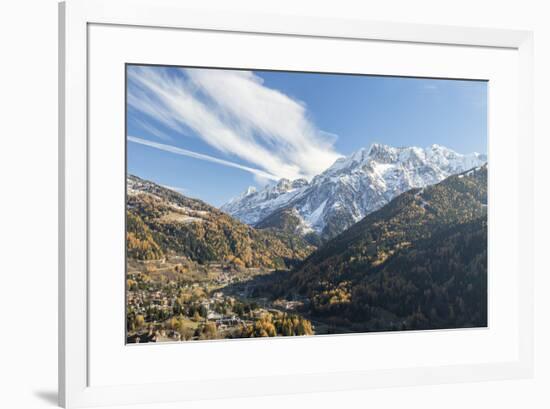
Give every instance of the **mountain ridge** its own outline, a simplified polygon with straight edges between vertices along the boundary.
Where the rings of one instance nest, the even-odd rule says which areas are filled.
[[[212,262],[228,262],[248,267],[286,268],[293,263],[304,258],[313,251],[313,247],[300,238],[282,232],[266,230],[257,230],[252,227],[242,223],[217,209],[197,199],[192,199],[172,190],[133,175],[127,175],[127,243],[129,256],[138,259],[158,259],[168,253],[179,254],[199,263]]]
[[[373,211],[380,208],[398,195],[410,189],[424,187],[440,182],[449,176],[483,164],[487,161],[486,155],[475,153],[464,155],[437,144],[425,148],[411,147],[396,147],[375,143],[368,148],[362,148],[348,156],[336,160],[334,164],[309,182],[303,179],[292,181],[284,179],[261,190],[249,189],[243,194],[222,205],[220,209],[250,225],[276,227],[273,223],[273,215],[284,210],[294,210],[285,213],[299,221],[296,230],[304,235],[315,232],[324,239],[332,238]],[[265,221],[271,217],[271,222]]]

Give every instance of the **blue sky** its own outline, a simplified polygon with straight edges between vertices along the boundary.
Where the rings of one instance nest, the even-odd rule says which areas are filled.
[[[219,206],[251,185],[259,187],[283,177],[291,179],[301,177],[310,178],[326,169],[339,157],[348,155],[375,142],[396,146],[427,146],[439,143],[460,153],[487,152],[487,82],[348,75],[185,68],[149,66],[127,66],[127,152],[128,172]]]

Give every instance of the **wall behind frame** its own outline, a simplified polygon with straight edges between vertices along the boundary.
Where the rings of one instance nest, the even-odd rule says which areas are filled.
[[[0,172],[1,178],[0,213],[2,217],[0,323],[4,333],[0,342],[0,379],[1,385],[0,406],[7,408],[44,408],[56,406],[57,362],[57,2],[53,0],[20,0],[2,3],[0,30],[1,47],[0,78]],[[536,148],[536,252],[535,379],[529,380],[363,391],[201,402],[186,404],[185,408],[230,408],[257,407],[270,408],[312,406],[319,408],[348,407],[387,407],[440,408],[443,401],[448,408],[482,407],[517,408],[544,408],[550,406],[545,387],[550,383],[550,328],[547,317],[550,301],[545,289],[550,287],[550,279],[545,258],[550,228],[549,204],[548,161],[550,126],[548,111],[550,90],[550,32],[543,1],[531,0],[500,1],[496,0],[475,1],[395,0],[386,2],[342,0],[338,2],[319,0],[257,2],[253,0],[232,0],[230,9],[328,17],[355,18],[423,23],[529,29],[535,31],[535,118]],[[228,2],[207,0],[199,7],[229,9]],[[181,408],[179,404],[150,406],[150,408]]]

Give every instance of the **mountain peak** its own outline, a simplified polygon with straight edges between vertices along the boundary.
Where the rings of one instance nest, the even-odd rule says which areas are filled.
[[[392,147],[391,146],[378,143],[373,143],[370,148],[368,154],[368,159],[375,160],[385,162],[392,162],[396,160],[398,154],[401,149]]]
[[[369,155],[374,154],[378,152],[387,152],[395,150],[395,148],[388,145],[375,142],[371,144],[369,150],[368,148]],[[365,148],[363,148],[359,150],[365,150]]]
[[[291,188],[291,182],[289,179],[285,178],[281,178],[276,184],[277,189],[282,190],[287,190]]]
[[[243,194],[243,198],[244,197],[248,196],[257,192],[257,191],[256,187],[252,186],[249,186]]]

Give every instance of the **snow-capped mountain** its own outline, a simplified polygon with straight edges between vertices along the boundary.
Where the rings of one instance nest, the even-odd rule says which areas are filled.
[[[284,207],[290,203],[294,199],[301,196],[305,192],[309,186],[308,180],[303,179],[299,179],[292,181],[285,179],[281,179],[277,183],[269,185],[258,192],[254,187],[250,187],[238,197],[232,199],[221,207],[221,210],[231,215],[248,224],[252,225],[268,216],[275,211]]]
[[[422,187],[437,183],[449,176],[484,164],[487,160],[485,155],[475,153],[464,155],[439,145],[433,145],[424,149],[416,147],[394,147],[374,143],[369,149],[363,148],[347,157],[338,159],[331,167],[315,177],[309,182],[303,179],[292,181],[283,179],[258,191],[250,187],[246,192],[222,206],[221,210],[251,225],[257,224],[275,212],[285,209],[289,210],[301,220],[299,231],[303,233],[315,231],[323,237],[329,238],[341,232],[367,215],[383,206],[396,196],[410,189]]]

